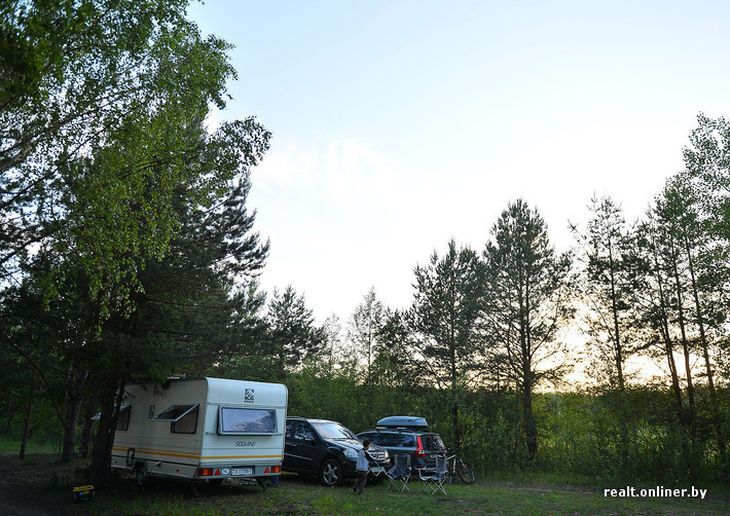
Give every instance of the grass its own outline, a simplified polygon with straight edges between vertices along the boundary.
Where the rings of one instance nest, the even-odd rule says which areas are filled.
[[[619,488],[630,485],[637,489],[646,488],[655,488],[658,484],[668,488],[688,488],[688,483],[669,480],[639,480],[630,478],[606,480],[602,481],[584,476],[567,473],[512,469],[514,470],[492,471],[479,475],[481,481],[494,485],[511,486],[549,486],[554,489],[599,491],[605,488]],[[695,485],[704,489],[718,497],[730,499],[730,485],[714,481],[697,481]]]
[[[96,498],[86,503],[73,505],[70,501],[71,487],[83,481],[83,461],[61,466],[52,455],[34,455],[22,462],[10,456],[0,456],[0,513],[42,512],[72,514],[154,515],[283,514],[426,514],[474,513],[483,514],[724,514],[730,513],[730,499],[710,490],[708,499],[630,499],[606,498],[597,490],[559,484],[532,483],[510,484],[500,480],[485,480],[473,486],[457,484],[447,487],[447,495],[432,496],[423,493],[417,480],[412,481],[410,493],[388,492],[386,483],[368,486],[362,496],[356,496],[347,487],[327,488],[293,475],[284,475],[279,487],[262,492],[261,488],[229,484],[217,488],[207,487],[194,491],[188,483],[159,480],[144,488],[138,488],[129,474],[118,474],[109,487],[98,487]]]
[[[36,454],[40,453],[47,454],[51,454],[58,453],[58,447],[57,443],[47,442],[42,442],[34,440],[29,440],[26,446],[26,453],[31,454]],[[17,439],[4,436],[0,436],[0,453],[17,454],[20,448],[20,441]]]
[[[167,482],[138,493],[118,485],[113,494],[99,493],[99,497],[85,506],[78,506],[78,513],[108,512],[114,514],[167,514],[171,515],[196,514],[429,514],[459,513],[497,514],[590,514],[720,514],[730,512],[730,502],[722,500],[608,499],[596,492],[552,490],[548,488],[504,487],[485,484],[472,486],[454,485],[447,487],[447,495],[432,496],[423,493],[418,481],[412,484],[410,492],[402,493],[388,492],[386,483],[368,487],[363,495],[357,497],[347,487],[327,488],[286,475],[279,487],[262,492],[258,488],[225,485],[196,497],[180,485],[174,486]]]

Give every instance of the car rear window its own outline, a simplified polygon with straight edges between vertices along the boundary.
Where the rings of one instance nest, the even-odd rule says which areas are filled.
[[[378,432],[368,432],[359,435],[360,440],[369,439],[374,444],[385,447],[416,448],[416,441],[414,435],[402,433]]]
[[[423,444],[424,448],[428,450],[440,450],[446,448],[443,442],[438,434],[422,434],[421,437]]]
[[[394,433],[391,434],[385,434],[385,442],[384,446],[396,447],[411,448],[411,447],[416,448],[416,440],[414,434]]]

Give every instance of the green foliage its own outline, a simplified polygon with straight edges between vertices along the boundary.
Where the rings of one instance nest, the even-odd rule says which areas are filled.
[[[3,52],[0,91],[0,125],[3,129],[0,151],[0,264],[7,275],[15,272],[34,245],[75,258],[87,278],[91,296],[100,301],[105,315],[118,306],[129,309],[129,297],[140,288],[137,274],[149,261],[162,259],[180,222],[172,206],[179,185],[188,185],[191,197],[205,197],[211,189],[231,179],[230,157],[237,155],[259,156],[261,147],[253,137],[244,142],[241,133],[252,135],[251,127],[227,126],[217,135],[203,139],[199,127],[211,103],[224,106],[225,81],[235,76],[226,56],[227,44],[213,37],[203,39],[195,25],[185,19],[186,1],[173,0],[125,1],[114,0],[10,2],[2,18]],[[214,173],[212,179],[200,174],[201,167]],[[262,133],[257,140],[268,141]]]
[[[476,253],[467,247],[457,248],[456,241],[450,240],[444,256],[440,257],[434,252],[428,264],[415,268],[414,301],[409,314],[414,348],[418,351],[416,362],[434,383],[442,388],[456,389],[459,383],[466,382],[478,367],[478,355],[477,320],[482,308],[484,284],[483,279],[483,268]]]
[[[730,240],[730,198],[728,194],[730,190],[730,121],[723,117],[712,119],[701,113],[698,117],[698,127],[690,133],[690,143],[684,150],[684,159],[687,172],[693,183],[698,194],[698,200],[702,205],[707,218],[705,222],[706,229],[712,233],[726,240]]]
[[[539,211],[520,200],[509,204],[496,222],[482,257],[450,240],[446,253],[415,269],[414,304],[407,310],[388,310],[371,290],[354,313],[347,343],[333,318],[320,328],[303,297],[290,286],[267,297],[255,282],[270,248],[254,230],[254,215],[247,207],[251,171],[267,152],[271,134],[253,118],[225,123],[213,131],[204,127],[210,106],[225,107],[226,82],[235,77],[225,41],[203,35],[186,16],[187,0],[9,0],[0,4],[0,335],[5,395],[0,397],[0,435],[18,438],[30,406],[30,440],[74,440],[81,405],[88,416],[103,407],[95,461],[108,452],[121,386],[132,380],[165,380],[170,374],[213,374],[288,383],[291,414],[336,418],[359,432],[388,414],[422,414],[482,472],[526,467],[599,482],[728,478],[730,343],[727,321],[730,293],[730,122],[701,115],[684,154],[686,170],[669,180],[642,224],[629,228],[613,200],[594,200],[590,224],[581,236],[580,290],[571,289],[572,256],[556,254]],[[589,337],[599,352],[596,392],[551,393],[538,390],[562,379],[569,361],[559,332],[573,315],[575,302],[588,304]],[[641,352],[668,370],[654,387],[623,376],[626,357]],[[333,511],[337,499],[325,495],[312,502],[316,510]]]
[[[599,198],[594,197],[589,204],[590,218],[586,228],[582,230],[574,226],[571,228],[579,246],[577,253],[576,287],[581,298],[586,303],[585,312],[586,331],[593,354],[590,372],[600,385],[624,391],[626,378],[625,363],[640,344],[636,330],[637,318],[631,308],[637,304],[637,289],[640,284],[633,247],[635,243],[631,229],[625,221],[621,207],[609,197]]]
[[[348,331],[348,340],[351,344],[354,352],[354,359],[363,361],[366,365],[365,372],[365,380],[367,384],[372,381],[373,363],[377,360],[383,346],[382,339],[382,332],[386,315],[384,306],[377,298],[374,288],[371,288],[365,295],[362,301],[355,309],[352,315]]]
[[[315,327],[312,309],[307,308],[302,294],[298,294],[290,284],[281,292],[275,290],[269,304],[267,318],[268,332],[265,352],[271,356],[274,361],[273,365],[275,373],[278,378],[284,378],[286,373],[300,366],[304,360],[318,353],[324,344],[324,336],[321,328]]]
[[[558,331],[572,317],[573,311],[569,278],[571,259],[568,254],[556,255],[548,236],[547,225],[536,209],[530,208],[522,199],[508,205],[492,228],[492,239],[487,243],[484,253],[487,289],[482,324],[488,358],[491,366],[488,374],[497,386],[505,381],[520,394],[522,406],[521,426],[525,437],[525,460],[532,464],[535,460],[538,448],[538,431],[532,408],[532,398],[535,387],[546,382],[558,383],[570,365],[564,342],[556,338]]]
[[[626,482],[664,482],[668,485],[679,484],[689,478],[682,452],[682,442],[688,438],[671,408],[671,395],[669,391],[643,387],[628,389],[623,398],[618,392],[535,393],[534,398],[534,413],[539,432],[539,453],[533,470],[596,485]],[[289,389],[289,414],[307,417],[321,417],[340,421],[357,433],[373,428],[377,420],[387,415],[408,414],[426,417],[434,431],[439,432],[448,446],[455,446],[455,436],[451,424],[450,397],[449,392],[415,385],[394,387],[361,384],[356,377],[319,370],[314,364],[290,375],[286,382]],[[522,413],[521,398],[514,393],[480,389],[465,394],[460,404],[460,426],[463,437],[461,455],[483,475],[493,476],[505,471],[520,471],[524,458],[524,437],[520,428]],[[729,475],[710,438],[695,450],[701,465],[698,478],[716,482]],[[701,421],[699,432],[710,437],[713,431],[712,420],[708,418]],[[700,390],[699,396],[709,401],[709,393]],[[722,410],[726,421],[730,414],[726,405]],[[628,436],[623,435],[622,423],[629,428]]]
[[[568,280],[572,258],[567,254],[557,255],[550,241],[546,223],[537,210],[519,200],[508,205],[492,228],[492,239],[487,243],[484,253],[486,266],[487,296],[484,322],[488,343],[499,371],[521,390],[531,390],[541,382],[559,380],[566,367],[563,344],[555,339],[557,332],[572,316],[573,312],[570,284]]]

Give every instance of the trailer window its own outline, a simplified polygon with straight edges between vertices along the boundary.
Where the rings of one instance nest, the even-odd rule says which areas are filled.
[[[197,425],[198,415],[198,405],[194,409],[183,416],[178,420],[171,423],[170,430],[172,433],[189,434],[195,434]]]
[[[127,431],[129,427],[129,424],[131,412],[131,405],[121,407],[117,420],[116,431]]]
[[[223,434],[272,433],[276,433],[277,429],[276,412],[272,409],[255,409],[232,407],[221,407],[219,415],[219,433]]]
[[[154,418],[157,421],[168,421],[177,422],[189,413],[198,407],[198,405],[172,405],[163,411]]]

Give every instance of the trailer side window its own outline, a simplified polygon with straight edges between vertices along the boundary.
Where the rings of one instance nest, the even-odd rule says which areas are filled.
[[[129,424],[131,412],[131,405],[121,407],[117,420],[116,431],[127,431],[129,427]]]
[[[174,422],[178,421],[192,411],[197,408],[198,405],[191,405],[173,405],[169,407],[157,415],[154,419],[158,421],[170,421]]]
[[[276,433],[277,427],[276,412],[272,409],[255,409],[232,407],[221,407],[219,415],[219,433],[224,434],[245,434],[249,433],[256,434]]]
[[[178,420],[171,423],[170,431],[173,433],[190,434],[195,434],[196,432],[198,416],[198,405],[192,410]]]

